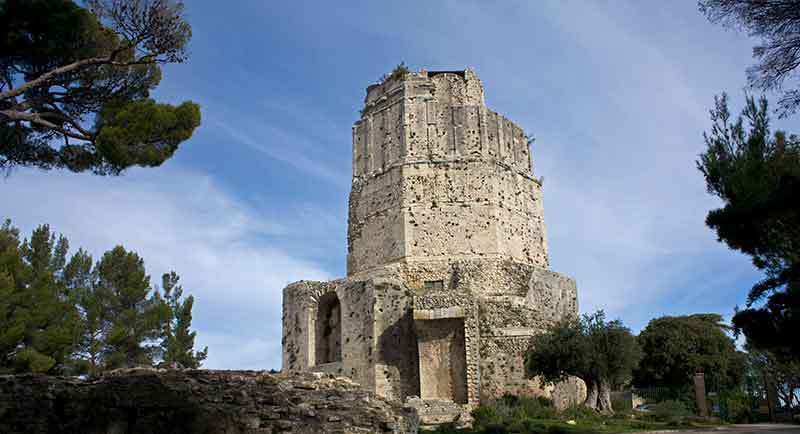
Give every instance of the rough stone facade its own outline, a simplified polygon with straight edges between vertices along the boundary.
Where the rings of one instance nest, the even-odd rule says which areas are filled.
[[[171,370],[136,369],[115,372],[95,380],[35,375],[0,376],[0,434],[262,434],[285,433],[308,434],[328,433],[351,434],[415,434],[418,430],[418,418],[413,409],[403,408],[398,403],[377,396],[351,381],[322,374],[302,373],[279,375],[249,371]]]
[[[562,317],[577,314],[577,291],[574,279],[549,271],[540,182],[534,177],[528,140],[521,127],[485,107],[483,85],[471,70],[458,71],[414,72],[369,86],[362,115],[353,128],[353,176],[349,207],[347,278],[326,282],[297,281],[283,290],[283,369],[287,371],[322,371],[346,376],[379,395],[409,402],[424,411],[432,408],[430,420],[442,421],[444,408],[460,408],[463,418],[481,401],[510,393],[551,396],[561,405],[580,399],[581,389],[576,381],[549,388],[524,375],[523,356],[531,337]]]

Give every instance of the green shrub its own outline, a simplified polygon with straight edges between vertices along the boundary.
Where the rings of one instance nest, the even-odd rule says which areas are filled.
[[[499,399],[483,404],[473,411],[474,424],[472,430],[438,430],[438,434],[586,434],[634,431],[642,431],[686,426],[691,422],[693,417],[686,404],[676,400],[663,402],[653,406],[651,413],[641,414],[630,412],[608,417],[582,405],[572,406],[560,412],[556,410],[551,401],[541,398],[531,398],[506,395]],[[570,420],[574,420],[576,424],[566,424]]]
[[[504,414],[504,410],[493,402],[481,405],[471,412],[474,420],[473,424],[476,429],[484,429],[501,425],[508,418],[508,414]]]
[[[557,412],[551,400],[543,397],[529,398],[531,397],[522,397],[506,394],[499,400],[510,409],[512,417],[519,419],[551,419],[557,417]]]
[[[652,414],[655,419],[659,421],[666,422],[672,426],[677,426],[684,422],[692,414],[683,402],[676,400],[667,400],[652,406]]]
[[[581,404],[579,404],[567,408],[562,411],[559,417],[564,420],[568,420],[583,421],[597,423],[602,422],[603,418],[599,413]]]
[[[557,418],[558,413],[550,400],[541,397],[537,398],[521,397],[506,394],[499,399],[480,406],[472,412],[476,429],[487,432],[501,432],[505,430],[511,432],[534,432],[543,431],[543,429],[532,430],[531,420],[552,419]]]
[[[632,409],[631,403],[629,399],[624,396],[624,394],[616,394],[611,396],[611,402],[612,408],[615,413],[629,413]]]
[[[743,424],[755,422],[755,415],[754,415],[750,404],[750,400],[743,396],[733,396],[725,402],[725,417],[728,422]]]

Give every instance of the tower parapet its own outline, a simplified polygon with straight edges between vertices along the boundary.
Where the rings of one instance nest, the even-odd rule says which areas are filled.
[[[547,267],[548,261],[539,181],[534,178],[528,140],[521,127],[485,107],[483,85],[472,70],[461,71],[420,71],[392,77],[368,88],[362,116],[353,126],[353,183],[350,197],[348,239],[348,275],[366,272],[391,263],[449,259],[511,259],[521,263]]]

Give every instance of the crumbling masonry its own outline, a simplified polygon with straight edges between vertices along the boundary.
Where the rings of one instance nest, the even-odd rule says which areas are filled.
[[[580,387],[571,381],[550,389],[525,376],[522,359],[531,337],[561,317],[577,313],[577,291],[574,279],[549,271],[540,181],[533,176],[529,144],[523,129],[485,106],[482,82],[471,70],[459,71],[424,71],[401,74],[369,87],[361,117],[353,127],[353,176],[349,204],[347,278],[326,282],[302,281],[291,284],[283,292],[283,370],[288,371],[321,371],[349,377],[373,392],[418,406],[424,421],[437,424],[460,412],[465,414],[482,400],[498,397],[505,393],[552,396],[560,406],[579,399]]]

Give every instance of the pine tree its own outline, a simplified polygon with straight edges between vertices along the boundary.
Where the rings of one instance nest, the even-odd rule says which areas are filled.
[[[122,246],[118,246],[105,253],[95,268],[96,278],[96,291],[105,292],[108,298],[104,311],[108,322],[105,334],[105,338],[102,355],[105,369],[143,365],[150,366],[158,354],[160,347],[155,341],[162,336],[165,323],[169,317],[165,302],[156,291],[152,291],[149,277],[145,272],[143,260],[135,253],[126,251]]]
[[[24,326],[20,321],[17,309],[17,300],[24,285],[25,274],[22,259],[19,253],[19,231],[10,225],[10,221],[6,220],[0,230],[0,373],[13,372],[17,353],[24,335]]]
[[[201,116],[199,106],[189,100],[177,106],[155,102],[149,95],[162,79],[161,65],[181,62],[186,59],[192,29],[186,21],[182,2],[159,0],[2,0],[0,4],[0,171],[18,166],[29,166],[44,169],[62,168],[77,172],[117,175],[131,166],[156,167],[173,156],[180,144],[188,140],[199,125]]]
[[[67,260],[69,246],[66,238],[52,234],[48,225],[43,225],[33,231],[30,240],[20,241],[19,231],[7,220],[0,228],[0,373],[31,372],[62,373],[86,373],[93,376],[105,370],[140,365],[151,366],[158,359],[196,369],[207,356],[207,348],[197,352],[193,349],[196,333],[191,330],[193,297],[184,298],[177,273],[163,275],[163,295],[151,285],[142,259],[135,253],[118,246],[104,254],[94,267],[92,257],[81,248]]]
[[[192,310],[194,299],[191,295],[182,301],[183,288],[178,284],[179,276],[173,271],[162,276],[162,286],[164,293],[164,299],[170,313],[170,318],[165,326],[162,347],[163,362],[167,364],[176,364],[185,368],[198,368],[207,357],[208,349],[206,346],[202,351],[194,351],[194,344],[196,332],[190,330],[192,318]]]
[[[733,319],[735,329],[744,333],[751,346],[800,360],[800,341],[795,336],[800,327],[800,137],[781,131],[771,131],[767,99],[747,96],[745,107],[737,118],[729,112],[727,95],[715,98],[715,107],[711,112],[712,128],[704,137],[707,147],[696,164],[706,179],[708,192],[722,200],[724,206],[708,212],[706,224],[717,232],[718,239],[730,247],[751,257],[754,266],[764,271],[765,278],[752,287],[748,296],[746,309],[737,311]]]
[[[30,240],[19,242],[18,232],[7,220],[0,230],[0,312],[0,371],[11,372],[54,372],[63,368],[74,347],[74,338],[79,326],[76,309],[69,298],[61,279],[68,249],[67,240],[62,236],[56,237],[45,224],[34,230]]]
[[[92,258],[85,250],[79,249],[71,258],[64,271],[64,278],[65,284],[78,311],[80,318],[80,329],[77,338],[77,345],[73,360],[79,372],[85,372],[92,376],[96,375],[102,367],[102,351],[104,343],[104,332],[108,322],[106,308],[109,298],[107,292],[102,288],[95,287]]]

